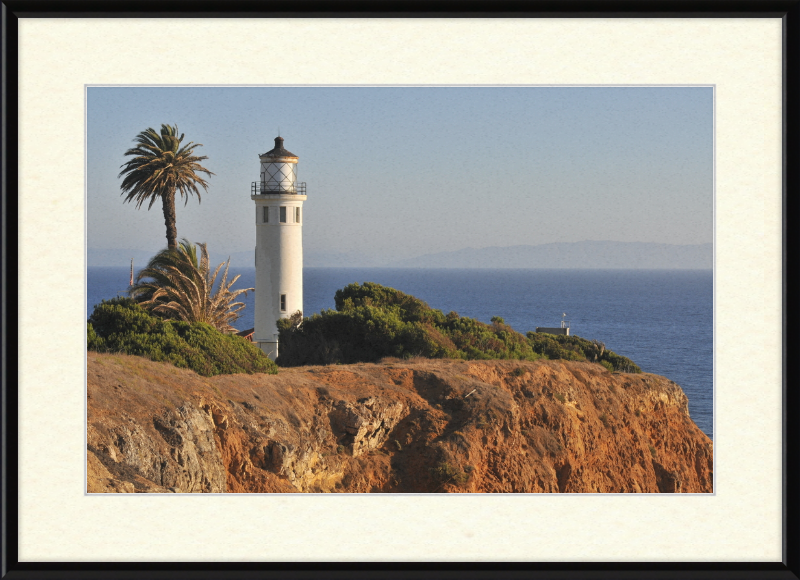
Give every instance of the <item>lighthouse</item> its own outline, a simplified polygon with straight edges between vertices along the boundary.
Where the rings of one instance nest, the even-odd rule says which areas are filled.
[[[297,183],[297,169],[298,157],[284,148],[284,138],[275,137],[275,148],[260,155],[260,180],[251,184],[251,198],[255,203],[256,242],[255,255],[256,280],[255,287],[255,322],[253,340],[273,361],[278,355],[278,339],[277,320],[303,310],[302,206],[306,198],[305,183]]]

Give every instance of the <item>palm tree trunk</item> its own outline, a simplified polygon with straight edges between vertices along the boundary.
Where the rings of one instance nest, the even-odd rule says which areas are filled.
[[[168,193],[162,194],[162,205],[166,230],[166,235],[169,248],[177,248],[177,235],[174,191]]]

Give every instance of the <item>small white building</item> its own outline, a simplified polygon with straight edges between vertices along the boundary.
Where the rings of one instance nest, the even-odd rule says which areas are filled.
[[[570,332],[570,322],[565,320],[567,315],[565,312],[562,316],[562,319],[560,327],[536,327],[536,333],[545,333],[559,335],[564,335],[569,336]]]
[[[297,169],[298,157],[283,147],[284,138],[276,137],[274,149],[260,155],[260,180],[251,184],[251,198],[255,203],[256,242],[255,255],[256,280],[255,287],[255,325],[252,339],[273,361],[278,355],[278,339],[277,320],[303,310],[302,206],[306,199],[304,183],[297,183]]]

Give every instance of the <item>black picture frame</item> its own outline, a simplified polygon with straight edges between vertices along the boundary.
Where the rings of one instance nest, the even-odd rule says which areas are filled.
[[[188,579],[222,578],[233,579],[270,578],[292,579],[431,578],[566,578],[739,579],[800,579],[800,405],[800,394],[788,387],[786,357],[787,348],[788,246],[789,201],[800,194],[800,0],[645,1],[641,0],[612,1],[604,0],[503,1],[418,2],[339,0],[332,2],[302,0],[268,8],[258,2],[163,1],[113,2],[50,0],[3,0],[2,7],[3,68],[2,201],[3,248],[2,263],[2,350],[2,460],[2,579],[54,578],[105,579],[109,578]],[[16,359],[19,353],[16,275],[19,270],[17,255],[18,177],[17,173],[18,111],[18,22],[20,18],[121,18],[132,17],[362,17],[551,18],[592,17],[615,18],[741,18],[778,17],[783,19],[783,330],[782,370],[783,382],[783,558],[775,562],[623,562],[425,563],[393,562],[371,563],[345,562],[202,563],[194,562],[20,562],[18,555],[18,508],[17,407],[19,400]]]

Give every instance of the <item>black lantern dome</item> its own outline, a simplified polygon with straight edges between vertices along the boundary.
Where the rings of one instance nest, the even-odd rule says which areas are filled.
[[[271,150],[265,153],[260,155],[260,157],[282,157],[297,158],[297,156],[285,149],[283,145],[284,141],[282,137],[279,136],[275,138],[275,147]]]

